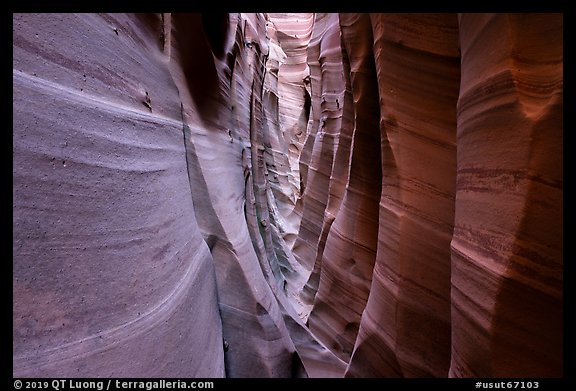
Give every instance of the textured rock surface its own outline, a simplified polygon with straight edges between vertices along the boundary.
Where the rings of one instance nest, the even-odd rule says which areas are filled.
[[[456,166],[456,105],[459,83],[459,59],[456,15],[393,15],[372,15],[371,21],[374,34],[374,48],[381,108],[380,130],[382,139],[382,191],[379,210],[378,249],[368,304],[362,316],[361,328],[347,376],[447,376],[450,355],[450,243],[453,227]]]
[[[99,376],[224,376],[222,328],[218,307],[214,263],[195,218],[187,170],[180,99],[159,44],[160,17],[140,18],[129,15],[26,14],[14,15],[13,108],[14,121],[13,136],[14,157],[13,186],[14,219],[13,256],[13,335],[14,375],[42,377]],[[152,109],[145,105],[147,92]]]
[[[294,208],[300,182],[285,154],[297,134],[283,135],[279,120],[278,84],[264,68],[277,69],[286,58],[280,46],[269,45],[266,30],[274,31],[263,14],[147,15],[14,15],[14,345],[14,375],[19,376],[215,376],[248,377],[333,376],[343,371],[343,364],[309,332],[284,293],[285,275],[299,275],[299,268],[283,238],[293,225],[289,203],[276,195],[283,191]],[[229,346],[224,356],[223,338]]]
[[[378,230],[378,205],[381,175],[380,166],[380,138],[378,130],[379,117],[378,94],[372,47],[370,19],[368,14],[350,14],[341,16],[340,21],[344,46],[349,58],[355,61],[351,69],[350,77],[353,100],[356,105],[353,125],[353,138],[348,179],[344,196],[340,207],[328,234],[321,262],[321,271],[318,290],[309,319],[310,328],[316,334],[343,360],[349,360],[357,333],[361,315],[367,300],[376,252],[376,242]],[[332,105],[336,105],[336,97],[329,96],[325,98]]]
[[[343,265],[329,270],[329,263],[361,246],[355,243],[326,243],[320,275],[320,285],[310,317],[310,327],[340,357],[346,359],[346,344],[354,340],[354,349],[345,376],[533,376],[560,376],[562,372],[562,24],[559,15],[372,15],[369,21],[365,15],[339,15],[344,50],[348,49],[356,125],[361,114],[371,110],[371,86],[361,87],[360,99],[355,95],[354,70],[361,67],[364,78],[371,74],[365,56],[371,56],[372,40],[379,101],[382,172],[382,191],[380,200],[377,253],[371,287],[364,287],[372,276],[367,266],[361,282],[350,282],[350,275],[342,272]],[[356,340],[344,326],[352,326],[350,304],[355,294],[362,298],[369,293],[365,309],[358,300],[356,313],[363,315]],[[360,173],[353,172],[357,134],[355,133],[347,188]],[[372,230],[366,221],[357,237],[369,240]],[[372,192],[359,195],[364,203],[371,203]],[[327,239],[337,229],[338,214]],[[323,298],[322,289],[335,291]],[[339,214],[347,209],[343,201]],[[315,327],[316,318],[323,322]]]
[[[332,197],[337,197],[341,200],[348,168],[351,126],[342,127],[342,115],[344,108],[345,81],[340,43],[340,33],[337,14],[316,14],[313,35],[308,48],[308,63],[310,70],[310,89],[312,97],[311,117],[308,126],[308,134],[303,151],[312,155],[307,161],[307,177],[303,199],[303,213],[298,238],[293,248],[295,259],[305,267],[308,281],[300,299],[309,306],[318,288],[319,273],[326,237],[334,218],[325,218],[328,201],[332,199],[332,214],[339,209]],[[340,170],[337,177],[332,176],[333,170]],[[338,152],[339,163],[334,164]]]
[[[458,103],[458,165],[454,236],[452,240],[452,354],[450,376],[562,376],[562,291],[563,284],[562,261],[563,230],[562,101],[563,82],[562,15],[498,15],[463,15],[458,18],[462,56],[461,88]],[[480,56],[487,51],[491,56]]]
[[[562,93],[563,87],[562,16],[553,14],[213,14],[15,14],[13,32],[13,206],[13,376],[81,377],[447,377],[529,377],[562,375],[562,244]]]

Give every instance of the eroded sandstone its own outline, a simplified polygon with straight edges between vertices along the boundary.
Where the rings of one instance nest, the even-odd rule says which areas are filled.
[[[563,207],[562,133],[563,81],[562,15],[553,14],[212,14],[13,14],[13,375],[19,377],[562,377]]]

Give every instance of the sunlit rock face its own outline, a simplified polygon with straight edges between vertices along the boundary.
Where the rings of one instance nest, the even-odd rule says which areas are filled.
[[[563,65],[562,16],[554,14],[217,14],[14,14],[13,20],[13,376],[61,377],[562,377],[563,231]]]

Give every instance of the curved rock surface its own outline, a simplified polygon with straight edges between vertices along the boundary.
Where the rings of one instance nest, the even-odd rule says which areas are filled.
[[[14,376],[55,377],[224,376],[224,355],[222,347],[222,326],[218,306],[214,260],[196,222],[187,169],[180,98],[158,41],[162,26],[160,16],[142,18],[130,15],[14,14],[13,107],[14,122],[13,199],[14,206],[13,269],[13,334]]]
[[[452,241],[452,351],[450,376],[498,377],[525,376],[562,376],[563,209],[562,204],[563,185],[562,132],[563,83],[562,16],[552,14],[496,15],[460,15],[459,24],[462,59],[461,85],[458,103],[458,154],[454,233]],[[479,56],[488,51],[491,56]]]
[[[380,136],[378,131],[379,111],[376,75],[372,50],[370,18],[368,14],[347,14],[340,17],[344,46],[349,58],[354,59],[350,75],[352,95],[355,105],[353,127],[353,136],[350,160],[349,176],[341,205],[328,233],[322,259],[318,290],[314,302],[314,306],[309,318],[310,329],[317,335],[343,360],[348,361],[352,352],[361,317],[369,292],[376,252],[376,245],[378,229],[378,203],[381,185],[380,156]],[[335,101],[336,97],[327,96],[331,104],[338,106]]]
[[[22,377],[562,377],[563,333],[563,153],[562,114],[563,80],[562,15],[554,14],[210,14],[13,14],[13,376]]]
[[[368,303],[363,313],[360,331],[347,372],[347,376],[447,376],[450,352],[450,242],[453,229],[456,164],[456,105],[459,83],[458,25],[456,15],[396,15],[380,14],[371,17],[381,110],[380,132],[382,139],[382,190],[379,213],[378,248]]]

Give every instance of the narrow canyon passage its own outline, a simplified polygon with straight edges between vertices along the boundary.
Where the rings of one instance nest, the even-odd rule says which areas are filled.
[[[563,23],[562,14],[457,14],[215,13],[211,14],[13,14],[13,376],[18,377],[283,377],[563,377]]]

